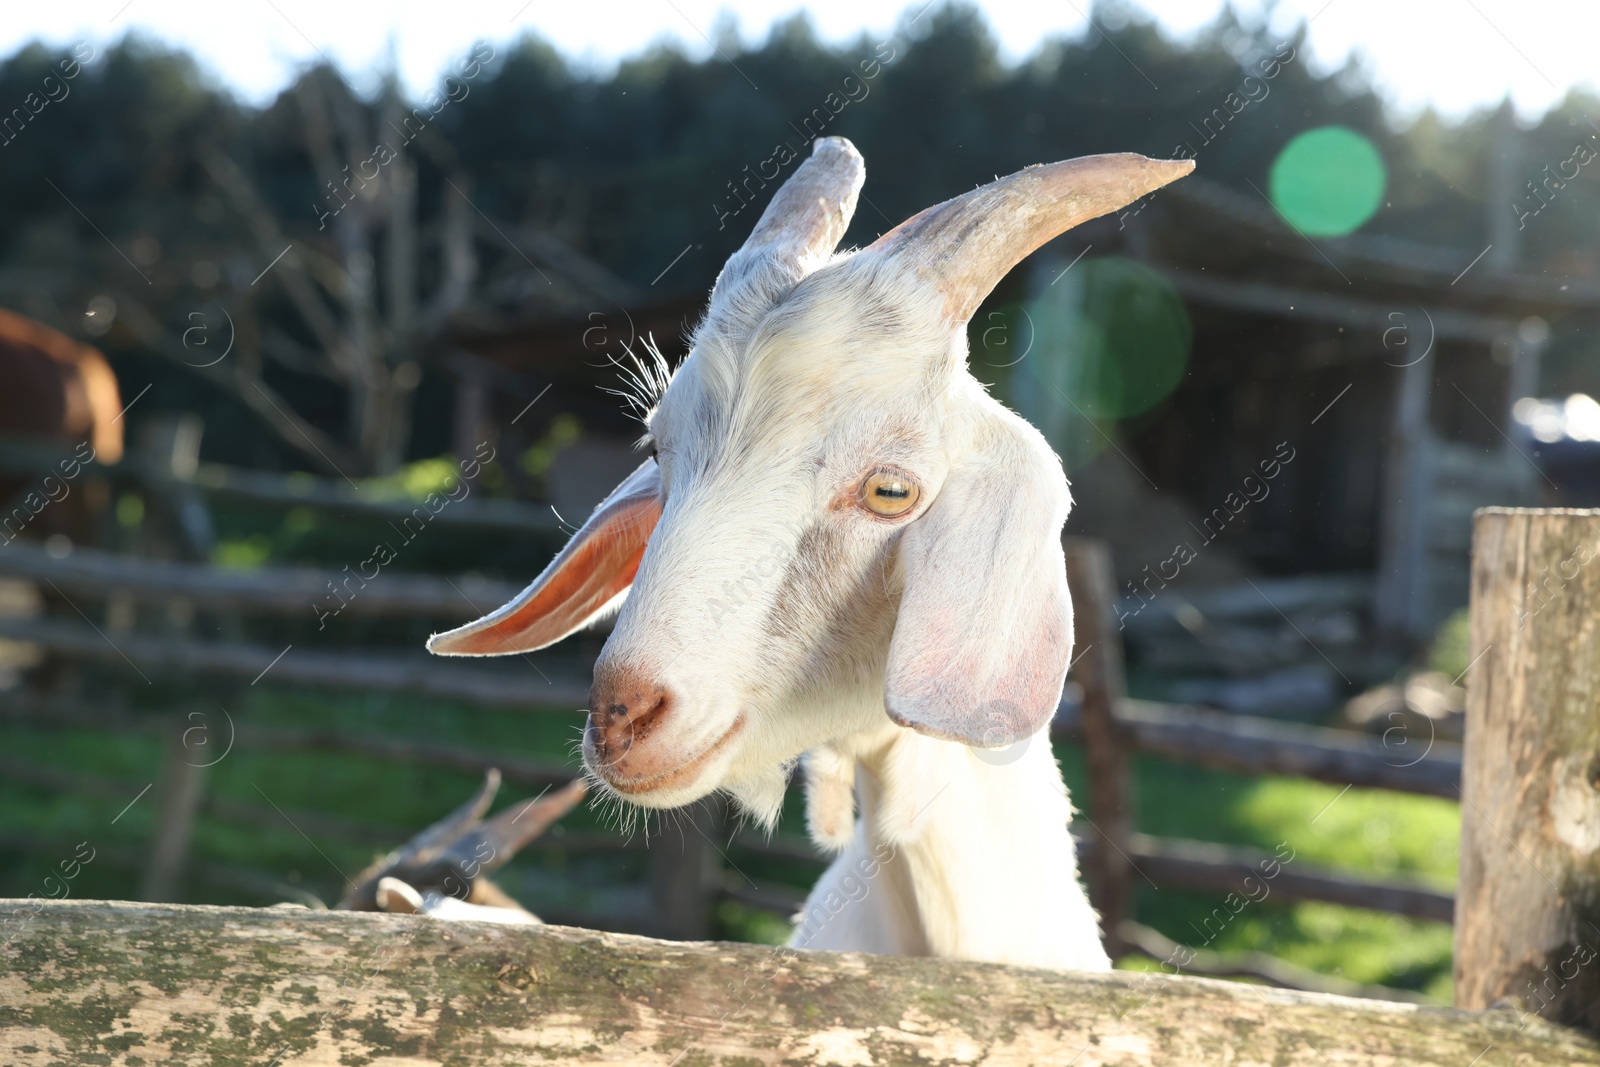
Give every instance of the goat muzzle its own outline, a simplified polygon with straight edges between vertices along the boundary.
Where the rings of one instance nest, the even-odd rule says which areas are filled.
[[[671,692],[649,680],[639,671],[624,669],[598,670],[590,694],[586,741],[595,762],[607,777],[626,779],[652,777],[672,768],[660,755],[641,748],[641,744],[666,720],[675,702]]]

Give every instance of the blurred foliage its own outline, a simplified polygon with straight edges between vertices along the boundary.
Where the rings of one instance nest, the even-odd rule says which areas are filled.
[[[553,419],[546,434],[541,440],[524,451],[519,460],[519,466],[527,474],[542,478],[547,476],[560,450],[578,441],[582,433],[581,421],[569,413],[562,413]]]
[[[371,477],[361,480],[359,487],[363,495],[378,499],[395,499],[421,501],[433,493],[449,494],[460,482],[460,466],[454,457],[446,455],[417,460],[387,475]]]
[[[1209,28],[1179,44],[1118,2],[1094,5],[1099,32],[1049,39],[1018,65],[1002,64],[995,38],[975,8],[952,2],[910,18],[885,38],[824,45],[803,13],[776,25],[764,41],[721,40],[721,54],[700,61],[660,44],[602,74],[571,63],[534,34],[504,46],[416,141],[425,288],[439,274],[438,234],[448,173],[471,175],[474,203],[490,216],[539,227],[643,289],[688,248],[656,291],[704,292],[771,192],[817,133],[848,135],[869,159],[868,186],[845,243],[864,243],[924,206],[1029,163],[1109,150],[1171,157],[1266,58],[1294,51],[1249,110],[1199,149],[1205,177],[1245,192],[1267,185],[1274,160],[1304,131],[1337,126],[1372,144],[1388,175],[1367,231],[1474,250],[1486,242],[1490,112],[1453,124],[1425,112],[1402,127],[1387,114],[1358,63],[1318,77],[1299,55],[1301,32],[1282,43],[1255,21],[1226,9]],[[103,329],[104,316],[84,319],[90,300],[115,291],[144,304],[170,331],[185,328],[187,312],[214,304],[225,282],[243,287],[264,265],[254,235],[198,160],[213,147],[235,158],[308,258],[340,256],[332,231],[315,226],[318,191],[295,85],[260,110],[243,105],[204,77],[193,58],[133,35],[83,65],[68,98],[48,107],[0,152],[0,302],[69,328]],[[155,400],[129,415],[135,424],[161,408],[206,412],[206,458],[269,468],[303,464],[235,398],[175,363],[153,358],[113,329],[101,339],[126,380],[156,384]],[[1594,183],[1574,182],[1520,236],[1529,268],[1555,274],[1600,274],[1600,212]],[[316,425],[348,437],[349,399],[325,380],[271,360],[264,377]],[[1526,170],[1569,157],[1598,101],[1575,93],[1522,134]],[[1544,389],[1600,392],[1600,362],[1593,338],[1554,324],[1557,339],[1545,362]],[[448,450],[450,395],[441,368],[426,361],[409,459]],[[35,43],[0,61],[0,100],[21,100],[60,57]],[[275,324],[310,345],[281,290],[274,290],[245,332],[252,336]],[[351,97],[375,122],[383,104]],[[300,79],[339,77],[320,67]]]
[[[1470,660],[1470,612],[1468,608],[1462,608],[1453,614],[1441,625],[1434,638],[1429,651],[1428,664],[1429,669],[1443,673],[1458,681],[1467,670]]]

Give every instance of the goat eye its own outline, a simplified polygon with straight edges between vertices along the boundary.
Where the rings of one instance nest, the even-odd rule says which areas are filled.
[[[862,487],[862,500],[866,507],[875,514],[886,517],[896,517],[906,514],[916,505],[920,496],[920,488],[916,483],[902,475],[889,472],[876,472],[866,479]]]

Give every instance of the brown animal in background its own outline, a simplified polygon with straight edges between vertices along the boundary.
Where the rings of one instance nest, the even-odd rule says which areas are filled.
[[[0,471],[0,541],[9,541],[26,529],[33,537],[52,532],[68,532],[76,540],[87,540],[88,516],[81,506],[63,510],[47,506],[72,495],[63,478],[71,480],[84,462],[116,463],[123,454],[122,404],[116,378],[102,353],[30,318],[0,309],[0,436],[37,439],[42,444],[59,444],[74,452],[62,468],[34,472]],[[33,516],[56,511],[34,523]]]

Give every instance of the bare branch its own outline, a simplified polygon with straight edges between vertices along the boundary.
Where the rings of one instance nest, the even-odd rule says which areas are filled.
[[[282,441],[325,472],[343,476],[352,471],[360,472],[364,469],[359,459],[318,428],[294,413],[288,402],[255,376],[242,372],[237,361],[209,365],[195,364],[180,342],[174,339],[144,305],[125,293],[119,293],[117,299],[119,319],[145,348],[171,361],[178,363],[216,387],[236,397],[260,417]]]

